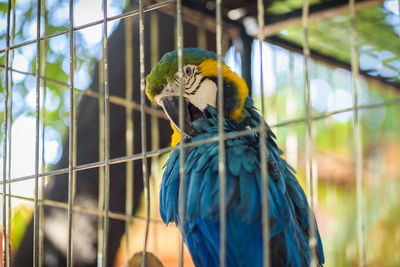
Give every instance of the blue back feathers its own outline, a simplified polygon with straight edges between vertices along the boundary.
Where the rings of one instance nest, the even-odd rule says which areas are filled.
[[[308,244],[308,235],[309,221],[308,214],[309,208],[305,194],[295,178],[293,169],[280,157],[281,153],[274,140],[273,134],[269,131],[267,137],[267,146],[269,182],[268,189],[262,188],[261,183],[259,151],[259,139],[257,134],[226,140],[226,174],[227,242],[227,266],[262,266],[262,250],[261,199],[262,189],[268,194],[269,206],[270,242],[271,262],[272,266],[309,266],[311,254]],[[218,163],[218,142],[213,142],[193,148],[187,148],[185,152],[186,190],[185,203],[186,209],[184,230],[179,223],[179,208],[180,204],[179,193],[179,151],[173,151],[165,167],[160,193],[160,214],[165,223],[174,222],[179,226],[196,266],[219,266],[219,186]],[[192,138],[186,138],[185,143],[212,137],[218,135],[217,111],[211,107],[207,107],[208,118],[196,120],[193,125],[200,134]],[[254,110],[252,100],[248,98],[245,105],[246,117],[239,122],[224,119],[224,128],[227,134],[258,126],[259,114]],[[318,261],[322,266],[324,259],[321,240],[317,229],[317,238],[318,242],[317,251]]]

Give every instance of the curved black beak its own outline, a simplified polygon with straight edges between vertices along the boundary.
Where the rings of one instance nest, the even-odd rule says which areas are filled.
[[[170,119],[177,129],[182,130],[184,134],[190,136],[194,136],[195,132],[196,132],[194,128],[192,126],[191,117],[189,113],[188,104],[189,104],[186,98],[183,98],[184,103],[183,106],[183,129],[180,129],[179,124],[179,96],[168,96],[161,99],[160,103],[164,111],[168,117]]]

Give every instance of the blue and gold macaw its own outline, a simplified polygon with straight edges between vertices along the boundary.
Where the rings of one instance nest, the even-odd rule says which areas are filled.
[[[281,152],[274,141],[275,137],[267,125],[266,144],[268,159],[268,189],[261,187],[259,136],[256,134],[225,140],[227,196],[226,194],[227,224],[226,261],[228,266],[262,266],[263,256],[261,200],[262,191],[268,194],[270,235],[270,248],[271,266],[309,266],[312,256],[308,243],[309,239],[309,206],[305,195],[294,175],[294,171],[285,160],[280,157]],[[160,214],[166,224],[174,222],[178,225],[196,266],[218,266],[220,234],[219,219],[219,195],[218,142],[213,142],[185,149],[185,211],[184,226],[180,225],[179,168],[179,150],[172,151],[165,167],[160,192]],[[189,143],[218,135],[217,86],[218,71],[216,53],[195,48],[185,48],[183,52],[183,80],[184,120],[183,131],[185,135],[184,142]],[[177,50],[164,55],[146,78],[146,92],[149,99],[159,104],[164,110],[171,122],[174,133],[172,137],[172,145],[179,143],[179,94],[178,61]],[[245,81],[223,64],[224,114],[224,129],[227,134],[257,127],[261,116],[256,112]],[[317,228],[316,233],[317,244],[315,261],[321,266],[324,262],[322,243]]]

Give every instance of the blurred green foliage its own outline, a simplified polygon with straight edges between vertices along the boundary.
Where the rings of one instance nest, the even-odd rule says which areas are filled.
[[[12,250],[14,250],[18,248],[22,238],[23,238],[27,225],[29,222],[33,214],[32,207],[27,205],[18,205],[13,211],[11,235],[11,242]]]
[[[357,43],[361,70],[366,72],[373,76],[381,77],[400,86],[400,49],[398,45],[398,40],[400,33],[400,20],[399,16],[379,5],[374,5],[370,7],[359,9],[356,14]],[[339,15],[310,22],[308,31],[310,48],[322,54],[344,63],[350,64],[351,52],[351,26],[349,13],[345,13]],[[304,38],[303,30],[301,25],[296,25],[281,32],[279,36],[292,42],[301,45],[303,44]]]
[[[310,82],[311,86],[312,112],[316,119],[312,122],[314,157],[318,178],[318,203],[316,212],[326,254],[326,266],[358,266],[357,221],[354,140],[353,126],[354,122],[353,111],[326,117],[320,116],[327,112],[353,107],[351,75],[349,71],[337,68],[311,60]],[[367,266],[399,266],[400,260],[397,251],[400,245],[400,204],[398,197],[400,186],[400,158],[392,151],[400,151],[400,91],[360,76],[358,80],[359,99],[360,105],[365,106],[391,101],[387,106],[375,107],[361,109],[360,114],[362,133],[364,176],[364,203],[365,207]],[[289,136],[295,134],[297,142],[296,155],[297,161],[296,168],[300,182],[306,192],[305,146],[306,130],[304,118],[305,114],[304,78],[302,62],[302,56],[288,52],[278,47],[267,45],[273,54],[279,54],[272,63],[272,68],[279,69],[272,92],[267,81],[264,85],[266,113],[264,115],[270,125],[285,124],[273,129],[277,136],[277,142],[285,152],[285,157],[289,158],[288,152]],[[259,93],[255,93],[255,102],[260,110],[260,100]],[[289,66],[283,67],[278,65],[288,61]]]
[[[70,68],[69,37],[67,32],[59,35],[40,42],[40,62],[41,66],[40,75],[47,79],[41,79],[40,90],[41,116],[41,131],[45,128],[45,163],[46,169],[51,169],[61,157],[63,141],[68,137],[69,117],[69,100]],[[36,70],[36,42],[9,50],[9,66],[16,71],[9,71],[9,112],[12,103],[12,127],[22,119],[35,119]],[[77,106],[84,90],[88,88],[92,80],[91,76],[94,71],[95,64],[102,55],[102,46],[101,39],[92,38],[94,33],[96,37],[102,34],[102,25],[88,29],[89,31],[81,30],[74,32],[74,83]],[[16,0],[11,12],[10,32],[14,35],[10,40],[10,45],[17,45],[36,40],[37,6],[37,1]],[[69,30],[69,1],[61,0],[42,0],[41,36],[43,37]],[[25,126],[24,134],[13,132],[12,154],[24,153],[32,156],[30,162],[11,162],[11,171],[14,176],[22,171],[23,175],[29,175],[33,173],[32,167],[34,160],[34,143],[29,147],[19,147],[17,138],[31,139],[35,134],[35,128],[28,128],[34,124]],[[32,211],[29,203],[14,199],[12,201],[13,211],[11,240],[13,249],[17,248],[24,233],[26,225],[30,219]],[[91,3],[100,4],[94,8],[87,10],[86,0],[73,1],[75,9],[75,25],[82,21],[82,16],[86,14],[102,16],[102,8],[101,1]],[[6,46],[8,0],[0,0],[0,50],[5,50]],[[0,54],[0,75],[1,79],[0,88],[0,125],[4,128],[4,102],[6,51]],[[115,13],[123,10],[126,1],[109,1],[109,10]],[[28,197],[32,197],[33,186],[24,184],[12,184],[12,191],[14,195],[18,186],[29,188],[24,190]],[[108,27],[110,35],[119,22],[115,22]],[[1,133],[0,140],[2,145],[4,137]],[[45,109],[45,124],[42,119]]]

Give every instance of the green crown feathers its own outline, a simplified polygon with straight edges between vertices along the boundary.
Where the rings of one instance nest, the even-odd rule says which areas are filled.
[[[173,51],[165,54],[157,64],[153,68],[150,74],[146,78],[146,93],[150,100],[153,101],[155,96],[161,93],[161,92],[168,82],[172,81],[176,72],[178,71],[178,50]],[[183,51],[183,58],[182,56],[183,65],[190,64],[197,65],[201,64],[204,60],[208,59],[212,59],[217,60],[217,55],[213,52],[209,51],[198,48],[184,48]]]

